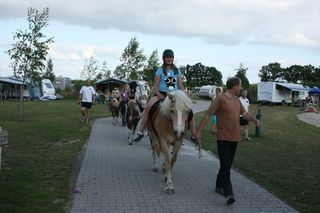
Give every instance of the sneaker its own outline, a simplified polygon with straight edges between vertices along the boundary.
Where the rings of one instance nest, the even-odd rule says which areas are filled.
[[[137,135],[133,140],[134,142],[138,142],[143,138],[143,134],[139,133]]]
[[[226,197],[226,204],[228,205],[232,205],[235,201],[235,199],[233,195],[230,195]]]
[[[215,192],[223,196],[224,196],[224,192],[222,187],[216,187],[215,190]]]
[[[245,139],[245,140],[249,142],[252,141],[249,137]]]

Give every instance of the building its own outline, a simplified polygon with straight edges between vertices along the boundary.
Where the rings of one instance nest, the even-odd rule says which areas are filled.
[[[71,79],[67,77],[63,77],[59,76],[61,77],[56,77],[53,83],[54,88],[57,89],[65,90],[67,88],[71,88],[72,84],[71,86]]]

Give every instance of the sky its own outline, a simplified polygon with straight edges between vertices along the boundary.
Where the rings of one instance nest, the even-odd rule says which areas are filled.
[[[94,55],[100,64],[105,60],[109,69],[114,70],[120,63],[120,56],[132,37],[136,37],[147,58],[156,48],[159,53],[160,63],[163,49],[172,49],[175,54],[175,62],[177,66],[189,64],[193,65],[199,62],[206,66],[213,66],[221,72],[225,83],[227,78],[236,74],[236,70],[242,63],[247,69],[247,77],[250,83],[259,83],[258,73],[262,66],[275,62],[279,62],[283,68],[294,64],[320,66],[320,1],[316,0],[174,0],[89,0],[9,0],[0,0],[0,77],[13,75],[9,56],[5,53],[14,42],[12,34],[18,30],[24,30],[28,29],[27,16],[27,7],[33,7],[41,11],[44,7],[49,7],[49,26],[44,29],[45,36],[54,38],[54,43],[50,45],[49,56],[53,61],[53,71],[56,76],[68,77],[72,79],[80,79],[80,73],[87,58]]]

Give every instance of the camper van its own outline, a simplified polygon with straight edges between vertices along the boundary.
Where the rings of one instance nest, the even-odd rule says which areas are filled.
[[[211,97],[215,95],[215,91],[218,86],[207,85],[205,86],[200,87],[199,94],[198,92],[199,97],[204,97],[211,98],[213,98]],[[221,88],[222,91],[223,89],[222,87],[218,87]]]
[[[300,84],[287,83],[281,82],[259,82],[258,84],[257,95],[257,101],[260,102],[267,102],[272,104],[277,103],[282,103],[291,104],[299,100],[304,100],[308,95],[309,88],[305,88]]]
[[[52,83],[49,79],[43,79],[41,83],[42,89],[42,97],[40,97],[40,101],[42,99],[48,100],[46,99],[50,100],[54,100],[57,99],[55,94],[55,92],[56,94],[55,89]]]

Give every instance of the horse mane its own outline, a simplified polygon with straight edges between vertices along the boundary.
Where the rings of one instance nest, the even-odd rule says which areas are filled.
[[[177,90],[169,93],[161,104],[161,106],[160,113],[164,115],[164,116],[168,118],[170,117],[171,109],[173,101],[175,102],[175,107],[176,109],[188,111],[190,109],[192,102],[188,96],[182,91],[181,90]],[[172,100],[171,100],[170,96],[173,96]]]

